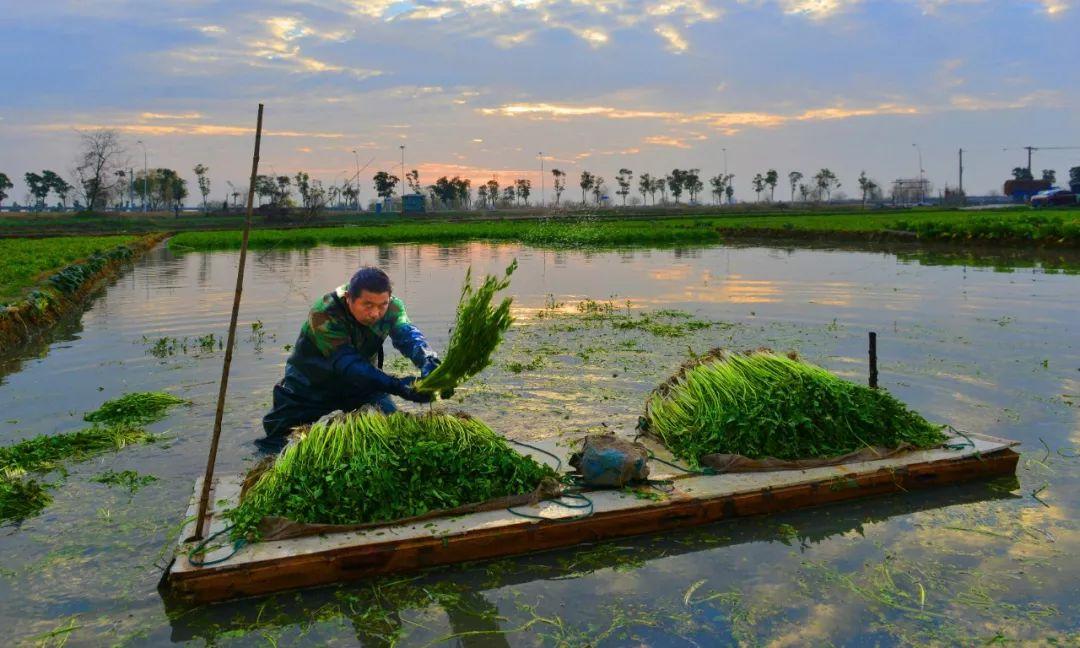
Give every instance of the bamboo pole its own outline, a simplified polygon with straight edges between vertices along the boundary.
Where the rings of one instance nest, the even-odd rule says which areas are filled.
[[[878,389],[877,343],[877,336],[876,332],[869,332],[869,388]]]
[[[235,290],[216,411],[213,431],[198,509],[195,536],[196,541],[203,540],[205,532],[205,518],[208,508],[211,486],[221,432],[223,414],[236,331],[239,307],[241,299],[245,264],[252,218],[255,187],[258,169],[264,106],[259,103],[252,168],[247,201],[246,217],[242,237],[242,241]]]

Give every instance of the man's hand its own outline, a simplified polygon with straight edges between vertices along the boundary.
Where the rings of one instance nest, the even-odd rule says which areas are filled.
[[[436,356],[429,356],[422,365],[421,370],[421,378],[425,378],[441,364],[441,359]]]
[[[396,395],[406,400],[419,403],[429,403],[435,401],[435,394],[431,393],[423,393],[414,389],[413,385],[416,381],[416,377],[411,376],[399,380],[399,386]]]

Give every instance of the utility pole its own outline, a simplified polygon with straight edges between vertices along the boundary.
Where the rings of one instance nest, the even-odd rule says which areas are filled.
[[[543,208],[545,201],[545,178],[544,174],[543,153],[539,151],[538,155],[540,164],[541,196],[540,207]]]
[[[961,147],[959,150],[959,191],[962,196],[963,194],[963,171],[964,173],[963,158],[964,151]]]
[[[1027,150],[1028,159],[1027,164],[1027,170],[1030,177],[1034,177],[1032,173],[1032,151],[1037,149],[1037,147],[1027,146],[1022,148]]]
[[[142,200],[143,212],[147,213],[147,188],[148,174],[147,151],[146,145],[142,140],[138,140],[137,143],[142,146],[144,154],[144,170],[143,193]]]
[[[355,199],[357,212],[359,213],[360,209],[360,201],[359,197],[360,189],[360,173],[361,171],[359,163],[358,152],[355,148],[352,151],[354,155],[356,170],[356,185],[357,183]]]
[[[405,194],[404,190],[405,186],[405,144],[400,145],[401,153],[401,171],[402,175],[400,180],[401,184],[401,215],[405,216],[405,199],[404,201]]]

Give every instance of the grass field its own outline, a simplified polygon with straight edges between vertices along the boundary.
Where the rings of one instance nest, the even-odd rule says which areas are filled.
[[[727,235],[756,230],[763,234],[787,231],[794,235],[810,233],[866,233],[906,231],[928,239],[988,241],[1035,241],[1068,245],[1080,245],[1080,209],[1038,213],[1022,209],[986,212],[952,211],[869,212],[816,214],[716,215],[687,216],[658,219],[589,217],[564,219],[455,222],[438,221],[375,223],[342,227],[285,229],[260,229],[252,232],[250,242],[253,248],[302,247],[317,245],[363,245],[405,242],[449,242],[467,240],[515,241],[537,246],[582,247],[646,244],[665,245],[719,242]],[[180,233],[169,243],[177,250],[229,249],[239,247],[241,236],[239,230]]]
[[[84,258],[96,251],[103,251],[133,242],[136,236],[104,236],[100,237],[59,237],[40,239],[0,239],[0,288],[0,305],[17,299],[46,275],[60,269],[76,260]]]

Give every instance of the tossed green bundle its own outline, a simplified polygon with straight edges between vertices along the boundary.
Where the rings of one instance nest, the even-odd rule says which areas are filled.
[[[906,443],[919,448],[931,447],[946,440],[941,427],[930,423],[883,390],[874,390],[841,379],[824,369],[790,357],[766,351],[730,355],[715,351],[683,368],[649,397],[646,412],[647,430],[658,437],[676,456],[697,466],[704,455],[723,453],[758,459],[769,457],[787,460],[834,457],[870,447],[896,448]]]
[[[493,353],[513,321],[510,312],[512,297],[505,297],[497,307],[491,306],[495,293],[508,287],[510,282],[510,276],[517,267],[516,260],[507,268],[503,279],[489,274],[478,288],[473,288],[471,280],[471,268],[467,271],[457,311],[456,321],[446,353],[440,365],[428,375],[414,384],[416,390],[423,392],[440,392],[451,390],[489,365]]]
[[[171,406],[187,403],[185,400],[164,392],[137,392],[124,395],[118,398],[106,401],[99,409],[84,416],[85,421],[110,425],[120,424],[135,425],[141,425],[160,420]]]
[[[0,470],[6,470],[24,472],[41,472],[55,469],[63,460],[80,461],[102,453],[119,450],[128,445],[148,440],[153,436],[142,428],[121,424],[120,425],[96,426],[70,433],[37,436],[9,446],[0,447]]]
[[[552,469],[512,450],[506,441],[480,421],[461,414],[429,413],[419,415],[397,412],[389,415],[364,410],[327,423],[317,424],[299,434],[271,464],[257,466],[249,476],[239,505],[228,514],[233,523],[233,538],[256,537],[259,523],[265,516],[312,524],[359,524],[395,520],[507,496],[533,493],[545,478],[557,476]]]

